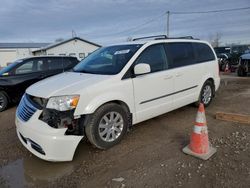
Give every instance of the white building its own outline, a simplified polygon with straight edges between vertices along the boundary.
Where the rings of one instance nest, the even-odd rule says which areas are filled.
[[[3,67],[12,62],[18,59],[24,58],[28,57],[33,56],[33,51],[45,46],[49,45],[49,43],[0,43],[0,67]]]
[[[48,55],[59,55],[74,56],[78,58],[80,60],[84,58],[91,53],[100,47],[102,47],[99,45],[94,43],[78,37],[73,37],[73,38],[56,43],[51,44],[47,43],[0,43],[0,68],[5,66],[14,61],[18,59],[25,58],[33,56]]]
[[[38,50],[33,51],[33,55],[37,56],[42,55],[59,55],[74,56],[76,57],[80,60],[84,58],[91,53],[100,47],[102,47],[99,45],[94,43],[78,37],[74,37],[74,38],[69,39],[61,42],[52,44],[42,48]]]

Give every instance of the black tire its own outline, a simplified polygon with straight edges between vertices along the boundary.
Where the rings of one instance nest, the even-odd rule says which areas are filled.
[[[212,81],[208,80],[207,80],[203,85],[201,90],[200,93],[198,101],[194,104],[197,106],[199,106],[200,103],[203,103],[205,107],[209,106],[211,103],[213,99],[215,91],[215,87]],[[209,101],[207,102],[205,102],[205,99],[204,94],[205,90],[208,86],[211,90],[211,97]]]
[[[247,74],[244,69],[240,66],[239,66],[237,71],[237,75],[240,77],[244,77],[248,75]]]
[[[130,123],[130,115],[127,109],[118,104],[114,103],[109,103],[102,106],[95,111],[93,115],[89,115],[85,118],[87,118],[85,122],[85,133],[89,141],[96,147],[100,149],[107,149],[117,144],[121,141],[123,137],[126,133]],[[104,116],[111,112],[115,112],[121,115],[121,116],[123,120],[123,128],[121,131],[119,136],[113,141],[104,141],[102,137],[100,136],[99,129],[100,122]],[[107,134],[106,137],[108,137]]]
[[[6,93],[2,91],[0,91],[0,112],[4,111],[7,107],[8,105],[8,99]]]

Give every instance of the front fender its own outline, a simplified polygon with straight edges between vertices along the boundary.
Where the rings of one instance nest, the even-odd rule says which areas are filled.
[[[78,104],[78,106],[75,112],[75,115],[91,114],[95,112],[99,107],[106,103],[114,101],[120,101],[124,103],[128,106],[131,113],[134,113],[135,111],[134,105],[132,101],[133,101],[133,94],[129,95],[125,95],[121,93],[115,92],[110,92],[100,95],[99,95],[93,98],[84,105]]]

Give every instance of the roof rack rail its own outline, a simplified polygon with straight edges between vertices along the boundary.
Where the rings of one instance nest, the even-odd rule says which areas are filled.
[[[185,36],[181,37],[172,37],[167,39],[188,39],[199,40],[201,40],[197,38],[193,38],[192,36]]]
[[[191,36],[184,36],[182,37],[177,37],[177,39],[195,39]]]
[[[169,38],[165,35],[154,35],[156,36],[151,36],[136,38],[134,38],[133,41],[145,39],[149,39],[152,38],[156,40],[163,39],[167,39]]]
[[[145,39],[151,39],[151,38],[155,40],[168,39],[188,39],[199,40],[198,38],[194,38],[191,36],[176,37],[168,37],[165,35],[154,35],[156,36],[151,36],[136,38],[135,38],[131,41],[135,41]]]

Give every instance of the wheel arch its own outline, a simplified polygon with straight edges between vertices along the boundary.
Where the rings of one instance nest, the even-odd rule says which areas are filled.
[[[212,83],[213,87],[212,89],[214,90],[212,90],[213,94],[213,98],[215,95],[215,80],[211,77],[210,77],[203,83],[207,83],[205,82],[210,81]]]
[[[202,88],[207,81],[210,81],[212,83],[213,87],[213,98],[215,94],[215,81],[214,77],[210,74],[205,76],[204,76],[201,81],[199,86],[199,90],[197,91],[199,91],[199,95]]]
[[[108,104],[109,103],[113,103],[117,104],[121,106],[125,109],[126,109],[128,113],[131,113],[131,111],[129,107],[124,101],[120,100],[113,100],[106,102],[99,106],[97,109],[104,105]]]

